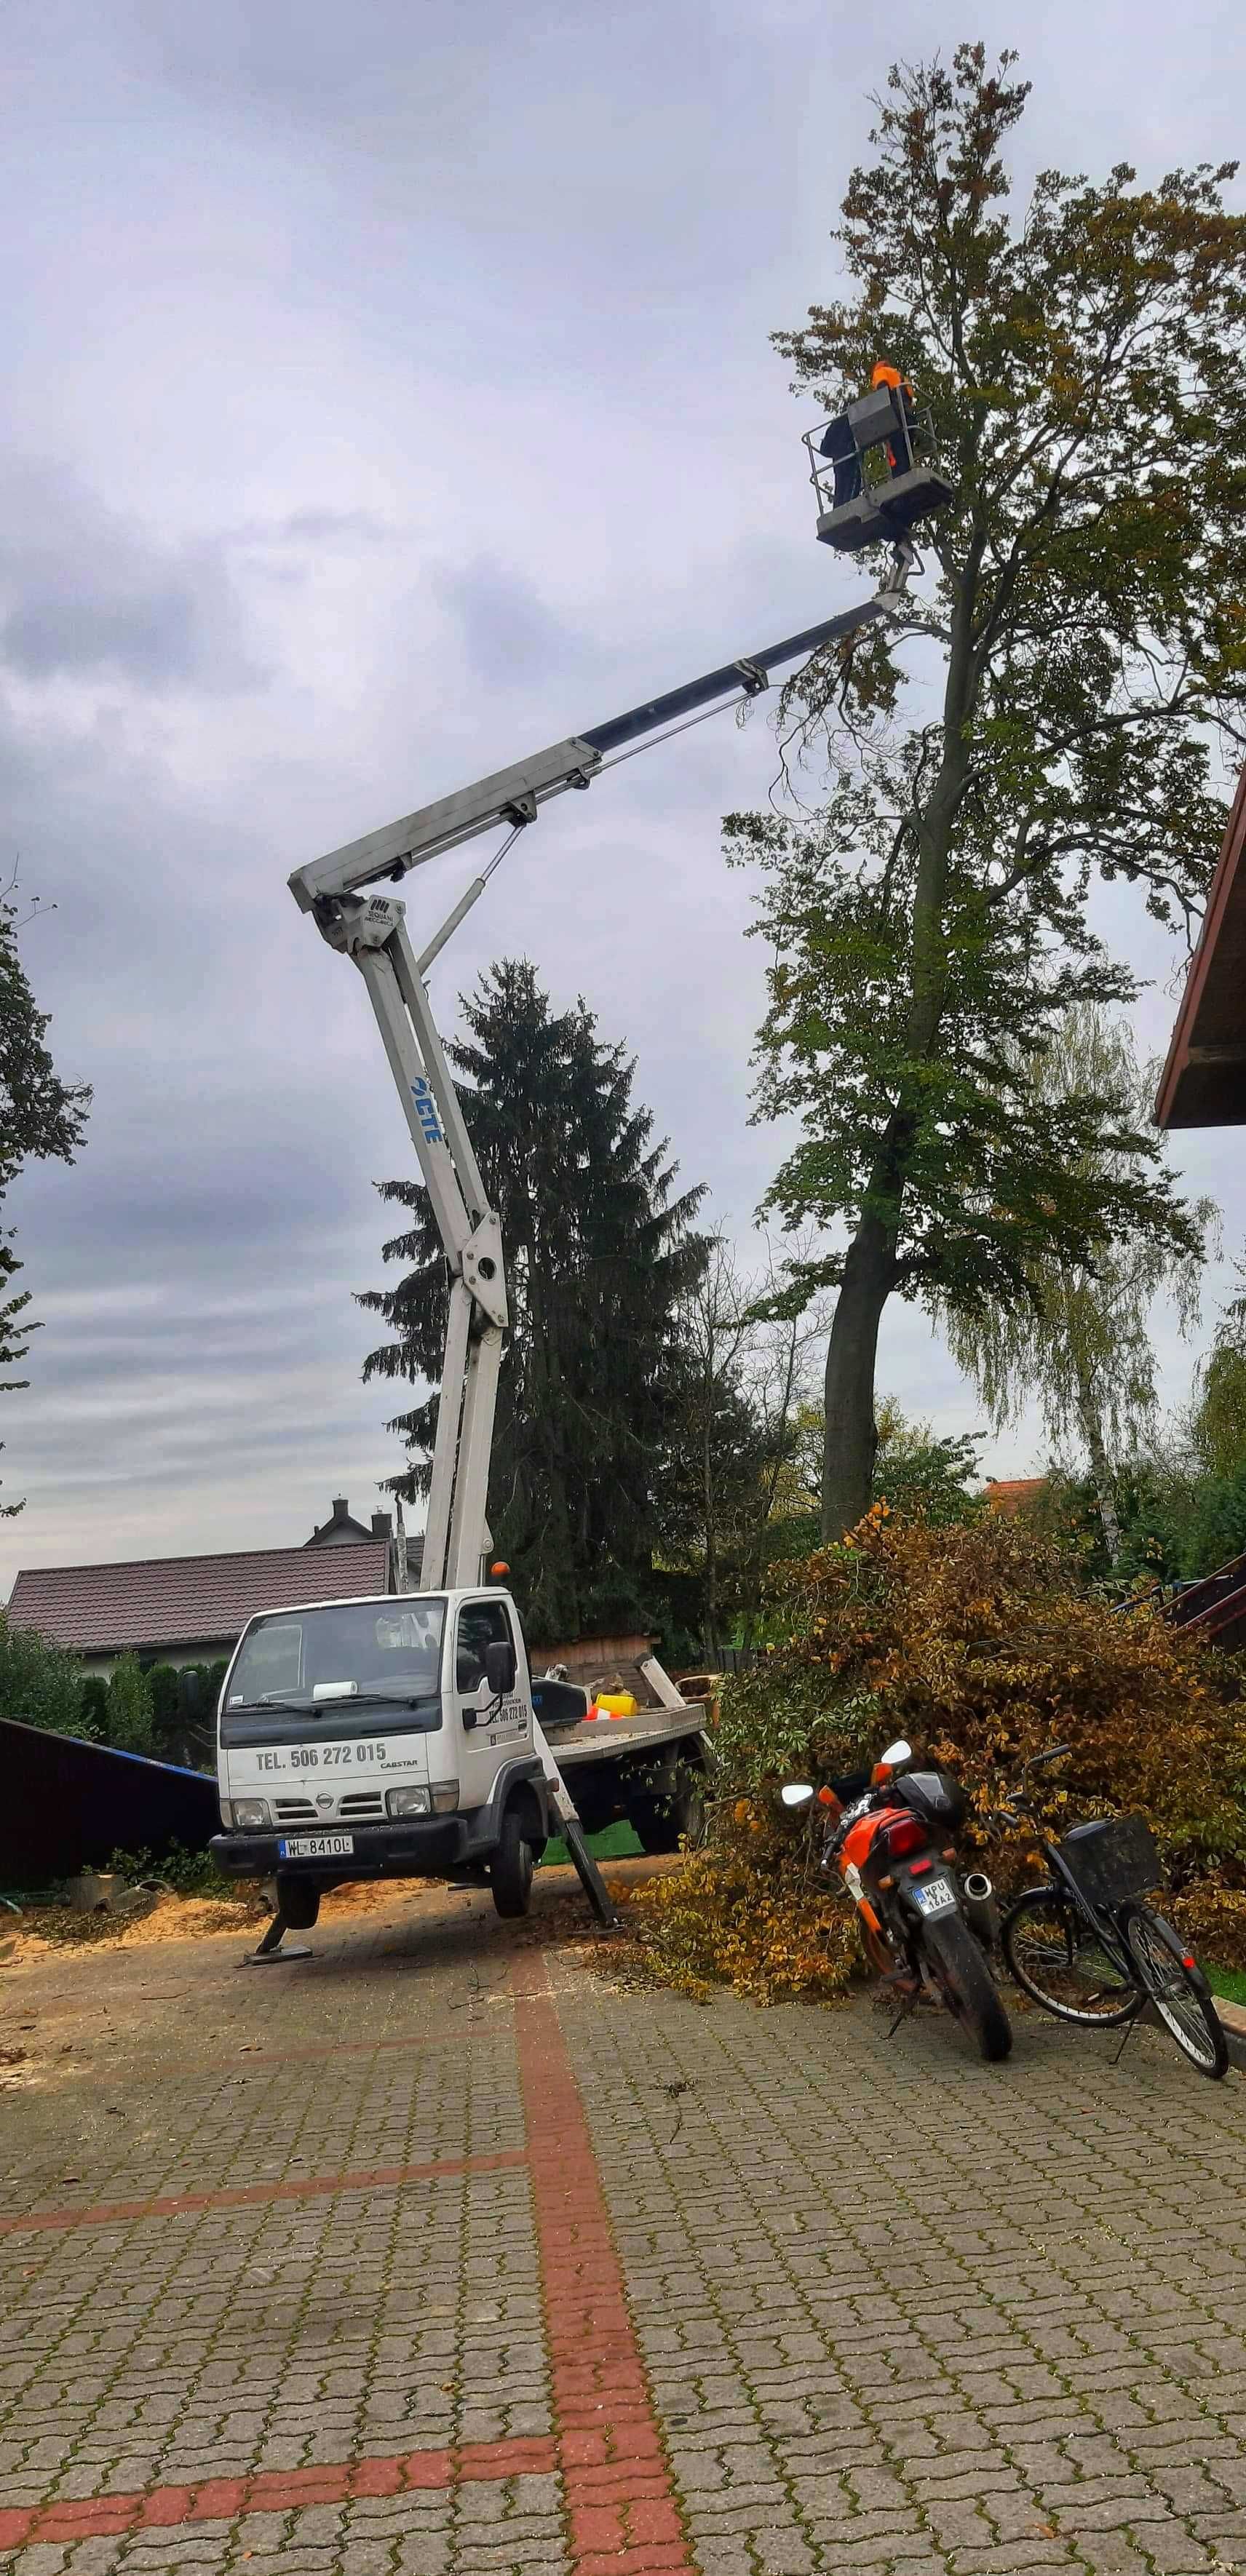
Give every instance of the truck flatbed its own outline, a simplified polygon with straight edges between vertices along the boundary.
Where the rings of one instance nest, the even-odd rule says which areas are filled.
[[[560,1771],[630,1754],[646,1754],[705,1731],[705,1709],[700,1703],[692,1702],[677,1710],[658,1708],[638,1710],[634,1716],[584,1721],[570,1726],[549,1728],[548,1739]]]

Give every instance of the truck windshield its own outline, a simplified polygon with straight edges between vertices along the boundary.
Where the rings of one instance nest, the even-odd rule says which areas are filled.
[[[393,1603],[361,1602],[274,1613],[257,1620],[247,1634],[229,1681],[226,1708],[231,1711],[290,1702],[331,1724],[353,1698],[402,1702],[438,1697],[446,1603],[438,1597],[406,1597]]]

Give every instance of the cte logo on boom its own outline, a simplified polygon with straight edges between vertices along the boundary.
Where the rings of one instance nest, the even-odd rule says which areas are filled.
[[[423,1133],[429,1142],[444,1145],[445,1140],[431,1088],[426,1078],[421,1077],[411,1086],[416,1109]]]

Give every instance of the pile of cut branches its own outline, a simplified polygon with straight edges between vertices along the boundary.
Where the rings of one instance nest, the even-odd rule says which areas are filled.
[[[1159,1840],[1177,1917],[1222,1965],[1246,1964],[1246,1716],[1235,1667],[1171,1629],[1146,1605],[1117,1611],[1084,1592],[1056,1549],[1029,1526],[994,1514],[968,1526],[934,1527],[876,1506],[845,1542],[771,1571],[771,1598],[780,1634],[757,1668],[726,1686],[717,1738],[717,1792],[708,1840],[680,1872],[638,1889],[630,1911],[657,1972],[690,1993],[722,1981],[762,2000],[842,1992],[857,1960],[849,1907],[816,1874],[817,1821],[793,1830],[777,1803],[781,1781],[848,1771],[872,1759],[896,1735],[960,1777],[971,1803],[966,1845],[1005,1889],[1034,1875],[1032,1837],[991,1835],[986,1815],[1028,1756],[1063,1741],[1072,1757],[1046,1780],[1053,1827],[1108,1810],[1142,1812]]]

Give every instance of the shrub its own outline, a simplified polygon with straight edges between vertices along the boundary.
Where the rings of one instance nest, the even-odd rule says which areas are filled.
[[[30,1629],[12,1627],[4,1610],[0,1607],[0,1716],[52,1731],[75,1735],[82,1732],[81,1692],[83,1688],[81,1668],[75,1656]]]
[[[127,1653],[121,1657],[109,1678],[105,1714],[105,1739],[111,1747],[141,1754],[151,1754],[153,1739],[152,1708],[146,1680],[135,1656]]]
[[[144,1676],[150,1701],[152,1718],[152,1741],[157,1752],[164,1755],[179,1742],[178,1674],[176,1668],[167,1662],[150,1665]]]
[[[114,1851],[107,1867],[132,1883],[155,1879],[181,1896],[221,1896],[237,1892],[231,1883],[224,1880],[207,1850],[189,1851],[174,1841],[160,1859],[145,1849],[136,1852]]]
[[[845,1947],[829,1926],[848,1914],[809,1875],[817,1827],[785,1828],[775,1802],[779,1780],[855,1769],[899,1734],[960,1777],[970,1797],[969,1849],[985,1844],[985,1811],[1026,1757],[1063,1740],[1073,1751],[1049,1789],[1055,1810],[1139,1809],[1151,1822],[1175,1887],[1246,1891],[1246,1715],[1226,1694],[1224,1671],[1143,1606],[1117,1612],[1084,1590],[1056,1547],[1026,1523],[991,1514],[967,1527],[902,1520],[877,1504],[848,1541],[771,1572],[772,1599],[784,1615],[780,1639],[755,1670],[725,1686],[717,1740],[718,1794],[707,1852],[678,1876],[649,1882],[638,1899],[643,1934],[664,1973],[725,1977],[743,1992],[832,1991],[847,1973]],[[992,1871],[1003,1883],[1030,1874],[1025,1835],[992,1847]],[[797,1917],[809,1936],[795,1943],[790,1978],[779,1954]]]
[[[78,1703],[78,1721],[73,1731],[86,1740],[104,1743],[106,1736],[108,1686],[106,1680],[99,1676],[90,1676],[81,1682]]]
[[[1177,1925],[1199,1950],[1225,1969],[1246,1970],[1246,1890],[1223,1886],[1209,1879],[1194,1884],[1176,1900],[1172,1910]]]

